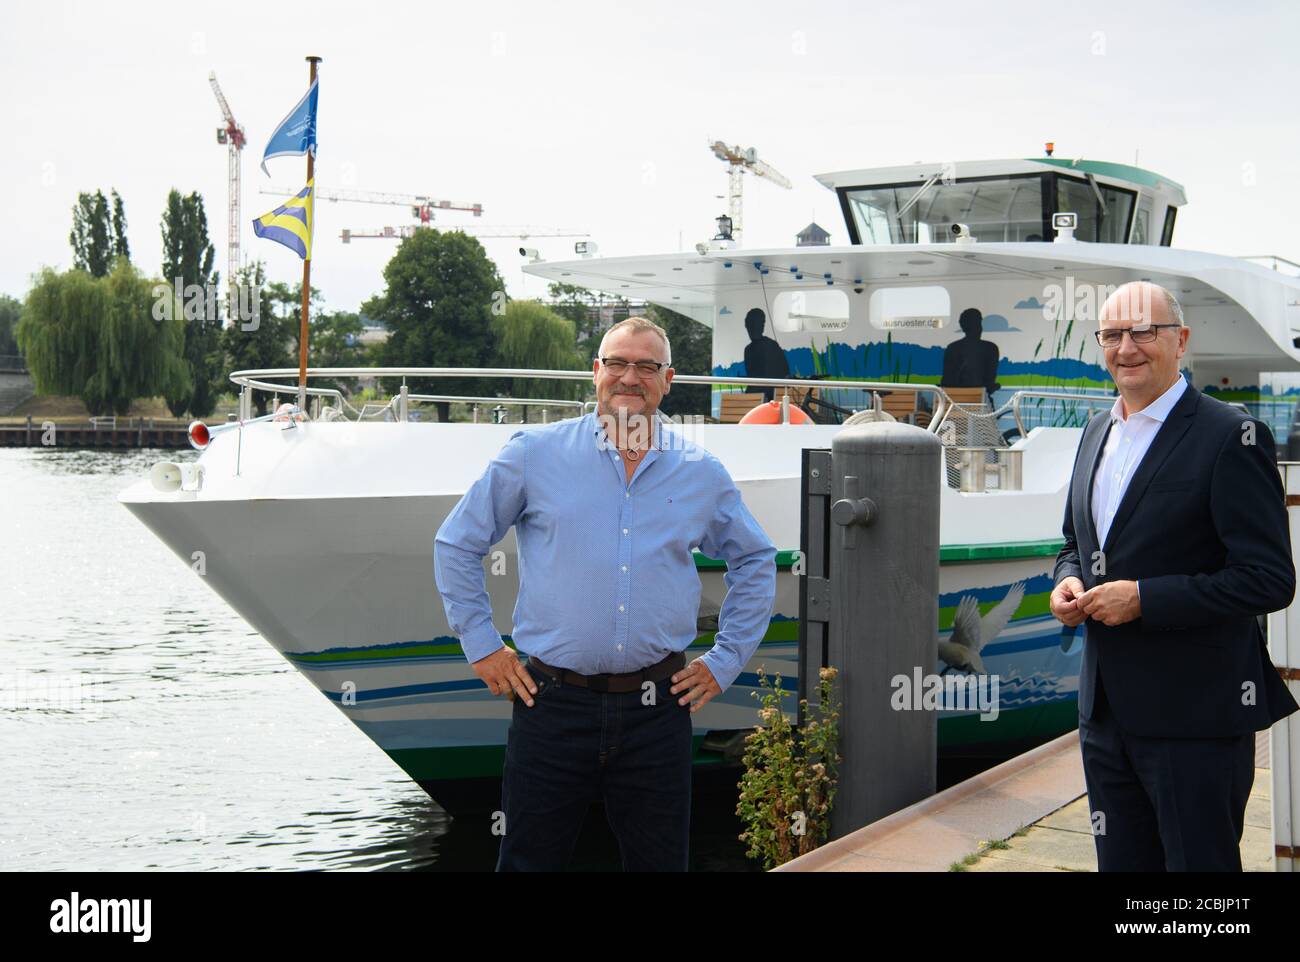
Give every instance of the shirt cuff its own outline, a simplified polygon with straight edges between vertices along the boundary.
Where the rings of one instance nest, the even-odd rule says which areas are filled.
[[[494,653],[505,645],[504,641],[493,625],[490,620],[484,624],[462,634],[460,640],[464,652],[469,663],[474,663]]]

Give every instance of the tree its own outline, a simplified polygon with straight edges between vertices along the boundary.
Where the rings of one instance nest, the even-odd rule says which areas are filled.
[[[712,371],[712,332],[708,327],[684,315],[658,305],[648,307],[648,317],[665,329],[670,341],[674,373],[694,375],[709,375]],[[709,385],[682,385],[673,386],[661,402],[660,409],[666,415],[708,415],[711,410],[711,390]]]
[[[73,209],[73,227],[69,238],[73,251],[73,262],[75,267],[86,271],[95,277],[103,277],[108,273],[113,252],[110,238],[112,227],[107,199],[98,189],[94,194],[79,193],[77,205]]]
[[[243,331],[241,324],[232,324],[221,333],[220,342],[230,371],[240,370],[290,367],[296,363],[296,357],[290,353],[290,342],[297,339],[297,315],[290,321],[274,310],[277,305],[264,292],[260,302],[260,313],[257,328]],[[265,271],[262,261],[257,261],[243,268],[238,276],[238,285],[263,290],[285,287],[280,285],[265,286]],[[266,414],[270,397],[265,392],[255,391],[251,396],[258,416]],[[285,295],[291,300],[291,294],[285,289]],[[291,323],[293,330],[292,336],[289,329]]]
[[[21,302],[7,295],[0,295],[0,355],[16,355],[20,353],[15,336],[15,329],[20,317],[22,308]]]
[[[589,361],[595,357],[604,332],[613,321],[629,316],[629,304],[626,299],[570,284],[553,283],[548,286],[548,293],[551,299],[549,306],[552,311],[574,322],[577,347],[584,360]],[[608,323],[602,313],[609,312]]]
[[[38,393],[80,396],[92,414],[126,414],[134,398],[170,394],[185,390],[188,373],[182,356],[184,320],[154,320],[155,282],[143,276],[125,258],[118,258],[110,274],[99,279],[78,268],[59,274],[47,268],[36,278],[17,327],[17,338]]]
[[[508,302],[503,313],[494,319],[493,325],[499,354],[494,365],[509,368],[539,368],[557,370],[582,370],[588,366],[575,346],[575,323],[557,314],[535,299]],[[582,397],[590,386],[580,381],[562,381],[550,379],[530,379],[513,383],[511,393],[524,397],[544,397],[562,399],[574,399]]]
[[[203,199],[196,191],[184,197],[174,188],[169,194],[161,225],[163,249],[163,276],[167,282],[185,288],[195,284],[205,289],[218,283],[218,274],[213,271],[215,249],[209,241]],[[204,417],[210,414],[222,389],[222,379],[220,350],[221,310],[208,311],[208,301],[204,297],[202,309],[185,311],[185,360],[190,369],[190,387],[186,393],[165,397],[174,416],[180,416],[187,410],[196,417]]]
[[[492,326],[492,306],[504,296],[504,284],[478,241],[465,233],[425,229],[404,240],[385,268],[386,291],[362,305],[362,312],[384,324],[391,331],[383,352],[385,366],[490,367],[497,353]],[[489,393],[494,387],[480,378],[417,378],[407,381],[415,393],[479,395]],[[439,420],[450,420],[449,403],[437,404]]]
[[[114,188],[111,193],[112,199],[112,236],[111,249],[113,256],[119,256],[129,258],[129,246],[126,236],[126,219],[122,199]]]
[[[359,313],[340,311],[315,314],[310,320],[309,343],[309,367],[357,367],[366,365],[366,353],[360,341],[364,328]],[[340,385],[331,379],[313,381],[313,386],[342,389]]]
[[[273,315],[282,322],[282,329],[289,341],[289,348],[293,365],[297,365],[300,353],[302,286],[300,281],[292,286],[279,282],[268,285],[263,289],[262,302],[271,306]],[[324,300],[319,290],[313,285],[310,294],[308,315],[310,325],[317,312],[313,308]],[[310,343],[312,335],[309,329],[309,364],[311,347]]]

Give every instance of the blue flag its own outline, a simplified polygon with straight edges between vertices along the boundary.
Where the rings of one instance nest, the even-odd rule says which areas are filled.
[[[318,78],[303,98],[278,125],[268,141],[261,164],[262,171],[269,176],[265,163],[269,158],[293,155],[302,155],[310,151],[315,157],[316,147]]]

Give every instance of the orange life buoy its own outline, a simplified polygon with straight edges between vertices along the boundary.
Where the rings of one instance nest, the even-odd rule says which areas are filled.
[[[749,411],[740,420],[739,424],[781,424],[781,403],[778,399],[768,402],[762,403]],[[792,403],[789,408],[789,424],[810,424],[814,423],[811,417],[805,412]]]

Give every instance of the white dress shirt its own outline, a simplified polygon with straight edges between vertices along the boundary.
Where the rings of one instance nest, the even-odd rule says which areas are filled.
[[[1111,410],[1111,427],[1094,477],[1091,495],[1091,508],[1099,546],[1104,546],[1109,530],[1131,480],[1163,423],[1188,386],[1182,373],[1165,392],[1143,409],[1124,417],[1123,398],[1117,398]]]

